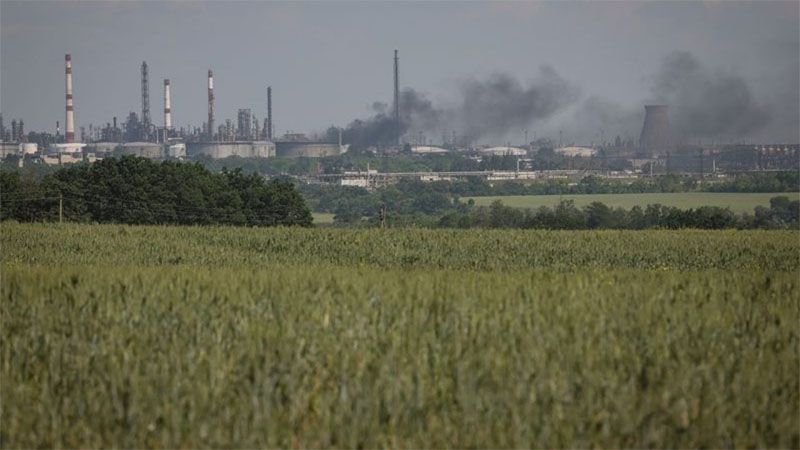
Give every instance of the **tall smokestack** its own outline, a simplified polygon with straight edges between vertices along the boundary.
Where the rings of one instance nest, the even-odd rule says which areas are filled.
[[[167,131],[172,130],[171,106],[170,79],[164,79],[164,126]]]
[[[399,111],[399,63],[398,50],[394,50],[394,119],[396,139],[396,144],[399,145],[400,143],[400,137],[401,131]]]
[[[65,72],[66,94],[66,107],[65,130],[65,143],[74,143],[74,115],[73,92],[72,69],[71,54],[65,54]]]
[[[671,148],[671,143],[670,130],[668,116],[668,105],[645,105],[646,114],[639,142],[640,151],[645,156],[650,157],[668,152]]]
[[[208,70],[208,131],[208,136],[209,140],[213,140],[214,131],[214,104],[213,81],[213,74],[212,70]]]
[[[149,90],[148,67],[147,63],[143,62],[141,66],[141,83],[142,105],[142,118],[141,116],[142,130],[141,132],[143,140],[149,140],[150,128],[151,121],[150,117],[149,98]]]
[[[272,110],[272,93],[271,86],[268,86],[267,91],[267,124],[265,132],[266,134],[266,138],[269,142],[273,140],[273,133]]]

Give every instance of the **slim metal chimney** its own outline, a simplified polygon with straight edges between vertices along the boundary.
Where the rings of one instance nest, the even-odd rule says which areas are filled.
[[[65,54],[65,72],[66,94],[66,107],[65,130],[65,143],[74,143],[74,115],[73,92],[72,69],[71,54]]]
[[[171,104],[170,79],[164,79],[164,126],[167,131],[172,130]]]
[[[645,118],[639,142],[640,151],[644,156],[651,157],[665,153],[671,149],[671,140],[667,105],[645,105]]]
[[[150,119],[149,96],[149,89],[148,66],[146,62],[143,62],[141,66],[141,84],[142,106],[142,114],[141,118],[142,128],[141,132],[143,140],[149,140],[151,119]]]
[[[394,50],[394,117],[396,145],[400,145],[400,137],[401,131],[399,109],[399,63],[398,50]]]
[[[273,133],[272,110],[272,93],[271,86],[268,86],[267,89],[267,124],[265,132],[266,134],[266,140],[271,141],[273,140]]]
[[[208,139],[213,141],[214,131],[214,104],[213,81],[213,72],[209,68],[208,73],[208,124],[207,122],[208,130]]]

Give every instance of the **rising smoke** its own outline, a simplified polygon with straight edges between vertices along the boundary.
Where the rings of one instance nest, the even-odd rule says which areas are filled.
[[[450,106],[437,106],[423,94],[411,89],[402,90],[400,96],[400,131],[403,135],[422,133],[435,136],[449,132],[456,132],[463,143],[474,143],[483,138],[495,138],[502,137],[511,130],[527,126],[532,122],[546,119],[577,100],[579,90],[550,67],[543,67],[538,77],[526,86],[508,74],[497,73],[484,80],[472,79],[463,81],[458,85],[456,101]],[[372,107],[374,114],[370,119],[353,121],[343,132],[344,141],[359,146],[392,143],[395,137],[396,129],[389,105],[375,102]]]
[[[687,143],[697,140],[736,140],[749,137],[764,131],[773,118],[770,112],[780,108],[757,99],[748,81],[736,73],[709,68],[689,52],[675,52],[664,57],[657,71],[650,77],[650,95],[635,105],[623,105],[594,95],[583,100],[565,125],[572,135],[581,138],[587,143],[600,141],[599,136],[601,131],[608,141],[616,135],[637,139],[642,127],[644,115],[644,104],[669,104],[669,119],[674,141],[681,143]]]
[[[670,104],[670,120],[677,139],[683,140],[693,138],[739,138],[758,131],[767,125],[771,119],[768,109],[755,98],[747,81],[737,74],[708,68],[689,52],[677,52],[667,56],[663,61],[661,67],[654,80],[652,89],[656,102]]]
[[[483,140],[502,139],[509,133],[535,126],[555,116],[570,107],[575,112],[560,125],[586,143],[612,139],[617,135],[638,138],[644,115],[643,104],[656,103],[668,104],[673,137],[680,143],[694,140],[735,139],[747,137],[765,129],[772,119],[770,111],[778,107],[758,100],[746,79],[733,72],[709,68],[689,52],[676,52],[666,56],[651,78],[650,96],[635,105],[624,105],[596,96],[580,98],[580,89],[549,67],[542,67],[537,78],[525,86],[509,74],[498,73],[486,79],[469,79],[458,84],[456,100],[445,106],[436,105],[423,94],[411,89],[401,91],[401,134],[411,138],[419,132],[435,138],[445,133],[457,132],[461,143],[472,144]],[[372,107],[374,114],[369,119],[353,121],[342,134],[346,142],[359,146],[394,143],[396,130],[390,105],[376,102]]]

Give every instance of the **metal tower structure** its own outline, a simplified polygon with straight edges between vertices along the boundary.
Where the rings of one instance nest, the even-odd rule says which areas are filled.
[[[398,146],[400,144],[401,130],[400,122],[399,105],[399,63],[398,50],[395,49],[394,54],[394,113],[395,135],[395,142]]]
[[[148,66],[146,62],[143,62],[141,66],[141,84],[142,108],[141,127],[142,125],[141,135],[142,139],[146,141],[149,140],[150,128],[151,121],[150,118],[149,91]]]
[[[207,125],[208,137],[209,141],[213,141],[214,135],[214,103],[213,80],[213,72],[209,68],[208,73],[208,121]]]
[[[273,134],[272,111],[272,93],[271,86],[267,86],[267,117],[265,130],[266,140],[271,141],[273,140]]]

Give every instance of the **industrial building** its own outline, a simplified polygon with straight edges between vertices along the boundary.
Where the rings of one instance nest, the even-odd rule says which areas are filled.
[[[109,156],[132,155],[153,159],[183,158],[187,157],[220,159],[229,157],[252,158],[317,158],[337,156],[347,152],[349,145],[342,145],[342,129],[337,143],[329,128],[325,138],[309,138],[302,134],[290,133],[276,138],[272,113],[272,87],[266,86],[266,117],[260,122],[251,108],[236,108],[234,120],[215,117],[215,95],[213,70],[207,71],[207,121],[187,128],[174,126],[170,79],[163,79],[163,125],[151,122],[149,98],[149,68],[146,61],[141,63],[141,111],[131,112],[118,128],[116,116],[104,126],[79,127],[81,139],[76,139],[71,53],[65,56],[65,90],[66,98],[63,135],[60,121],[56,123],[56,133],[33,133],[29,144],[22,119],[12,120],[7,133],[0,113],[0,158],[17,155],[20,160],[50,164],[90,161]],[[710,145],[690,145],[676,141],[671,134],[668,104],[645,105],[645,112],[638,144],[629,136],[623,141],[618,135],[614,143],[603,141],[602,132],[599,145],[580,146],[564,143],[560,135],[557,146],[550,139],[529,142],[526,131],[524,145],[474,146],[465,140],[459,143],[454,130],[451,141],[444,132],[441,147],[427,142],[422,132],[412,145],[401,146],[404,130],[400,115],[399,56],[394,50],[394,98],[386,113],[382,137],[356,141],[361,149],[383,155],[400,154],[406,150],[418,156],[455,153],[480,162],[492,156],[509,156],[517,158],[517,170],[513,172],[514,179],[530,179],[540,175],[526,172],[537,150],[554,148],[554,152],[562,156],[564,169],[573,170],[600,170],[607,175],[611,169],[643,171],[655,176],[660,173],[702,173],[718,171],[782,170],[800,165],[800,151],[797,144],[763,145],[748,144]],[[425,181],[448,180],[471,175],[434,173],[419,176]],[[348,173],[342,184],[363,185],[359,174]],[[484,173],[487,179],[498,180],[510,177],[508,173]]]

